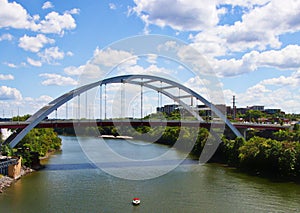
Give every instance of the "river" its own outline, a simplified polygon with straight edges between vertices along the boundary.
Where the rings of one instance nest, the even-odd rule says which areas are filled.
[[[129,180],[115,177],[97,168],[92,164],[84,153],[79,143],[75,137],[62,137],[63,144],[62,151],[57,153],[44,162],[46,169],[25,176],[0,195],[0,212],[110,212],[211,212],[300,212],[300,185],[292,183],[280,183],[261,178],[239,173],[234,169],[215,164],[199,165],[195,163],[186,163],[166,174],[156,178],[145,180]],[[160,153],[170,148],[159,145],[143,146],[147,153]],[[129,151],[133,148],[122,140],[106,140],[107,143],[115,147],[121,147]],[[131,198],[138,196],[141,200],[141,206],[131,206]],[[86,143],[94,142],[97,138],[85,138]],[[179,154],[173,148],[174,155]]]

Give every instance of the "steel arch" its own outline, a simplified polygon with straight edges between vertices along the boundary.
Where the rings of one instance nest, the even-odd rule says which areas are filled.
[[[234,127],[226,117],[216,106],[194,91],[188,88],[183,85],[171,80],[160,77],[148,75],[123,75],[109,78],[85,85],[70,91],[66,93],[47,104],[26,120],[30,124],[23,129],[15,132],[13,136],[11,141],[6,141],[3,143],[9,143],[10,147],[15,147],[19,142],[26,134],[43,120],[50,114],[68,101],[81,94],[89,90],[98,86],[115,83],[126,83],[144,86],[162,93],[163,94],[176,101],[201,121],[202,119],[198,114],[190,110],[187,104],[180,100],[181,97],[177,97],[167,91],[167,89],[174,88],[178,88],[193,97],[199,100],[212,110],[220,119],[224,121],[226,125],[230,128],[237,137],[242,137],[241,133]],[[150,84],[154,82],[161,82],[170,85],[164,88],[159,87],[152,84]],[[141,79],[141,81],[137,81],[137,79]]]

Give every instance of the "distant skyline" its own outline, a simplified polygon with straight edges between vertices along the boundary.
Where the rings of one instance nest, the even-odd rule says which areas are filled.
[[[262,105],[266,108],[278,108],[288,113],[300,113],[300,1],[260,0],[247,1],[237,0],[202,0],[198,1],[186,0],[133,0],[103,1],[91,0],[85,1],[75,0],[35,1],[18,0],[16,1],[0,0],[0,117],[21,114],[31,114],[55,98],[78,86],[80,77],[93,71],[102,71],[100,67],[90,66],[98,63],[109,65],[126,60],[126,68],[134,73],[150,73],[154,74],[163,73],[171,69],[179,75],[183,67],[168,64],[155,55],[149,56],[144,59],[136,59],[129,47],[127,51],[118,51],[106,48],[119,40],[133,36],[153,34],[173,37],[181,40],[201,53],[220,81],[226,104],[232,106],[232,96],[235,95],[237,108],[255,105]],[[197,78],[185,79],[185,84],[190,86],[199,85]],[[95,75],[94,80],[100,80],[102,75]]]

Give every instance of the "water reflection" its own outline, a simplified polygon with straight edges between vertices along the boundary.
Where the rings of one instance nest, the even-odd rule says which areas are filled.
[[[29,175],[23,178],[2,194],[0,194],[0,212],[136,212],[237,212],[300,212],[300,185],[292,183],[276,183],[268,180],[239,173],[232,169],[213,164],[200,165],[195,161],[187,160],[173,171],[156,179],[135,181],[116,178],[98,169],[93,165],[83,153],[76,139],[71,137],[63,137],[63,151],[54,156],[47,161],[46,169]],[[132,197],[141,197],[141,205],[136,208],[131,205]],[[153,146],[149,152],[155,152],[157,148],[162,150],[162,146]],[[131,165],[124,165],[131,169],[135,167]],[[159,165],[171,162],[158,162]],[[108,167],[115,166],[108,163]]]

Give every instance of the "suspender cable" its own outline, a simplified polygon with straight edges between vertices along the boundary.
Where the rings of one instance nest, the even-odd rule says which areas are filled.
[[[162,110],[160,108],[160,106],[159,102],[160,104],[159,98],[160,100],[160,92],[158,91],[157,90],[158,94],[157,92],[158,97],[157,95],[158,100],[157,105],[157,109],[159,109],[158,111]]]
[[[141,120],[143,117],[143,84],[141,84]]]
[[[87,94],[87,90],[85,93],[85,116],[87,120],[88,118],[88,105]]]
[[[66,119],[68,119],[68,102],[66,102]]]
[[[99,94],[100,98],[99,96],[100,101],[99,106],[100,120],[102,120],[102,85],[100,85],[99,88]]]
[[[125,84],[123,81],[121,89],[121,118],[124,118],[125,116],[125,110],[124,112],[125,108],[125,104],[126,106],[125,101]]]
[[[162,92],[160,92],[160,107],[162,107]],[[160,86],[162,91],[162,81],[160,81]]]
[[[106,83],[105,85],[105,98],[104,96],[105,100],[105,121],[107,118],[107,96]]]
[[[78,121],[80,118],[80,93],[78,96]]]

